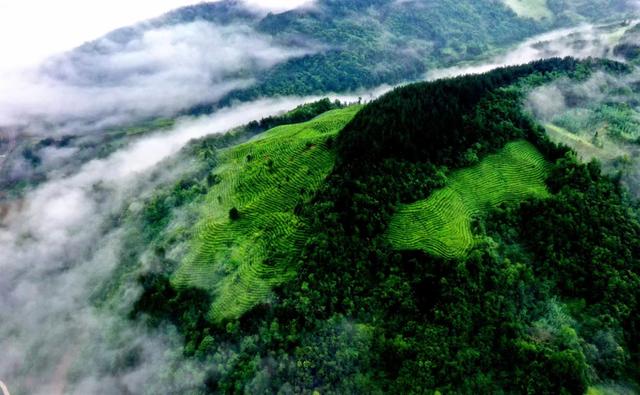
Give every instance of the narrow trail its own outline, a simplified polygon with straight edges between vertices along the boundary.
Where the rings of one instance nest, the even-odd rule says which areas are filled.
[[[9,391],[6,385],[1,381],[0,382],[0,390],[2,390],[3,395],[10,395]]]

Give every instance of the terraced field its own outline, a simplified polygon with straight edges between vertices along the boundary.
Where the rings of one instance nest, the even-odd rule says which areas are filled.
[[[394,248],[401,250],[422,250],[433,255],[449,258],[460,258],[465,256],[474,245],[475,239],[471,227],[473,218],[502,203],[532,197],[544,198],[549,195],[544,182],[550,166],[533,145],[525,141],[516,141],[508,144],[498,153],[487,157],[475,166],[457,171],[451,174],[446,187],[436,191],[427,199],[402,206],[392,219],[387,235]]]
[[[214,297],[210,312],[211,320],[220,320],[238,316],[269,296],[272,287],[295,275],[295,268],[286,263],[292,252],[301,248],[305,240],[305,226],[294,212],[297,205],[306,202],[332,169],[335,158],[326,141],[337,134],[359,111],[359,105],[328,112],[306,123],[276,127],[243,144],[221,152],[221,164],[215,172],[220,182],[209,191],[202,214],[203,220],[197,224],[196,236],[189,254],[172,278],[172,282],[176,287],[193,286],[209,290]],[[240,214],[237,219],[230,219],[231,208],[236,208]]]

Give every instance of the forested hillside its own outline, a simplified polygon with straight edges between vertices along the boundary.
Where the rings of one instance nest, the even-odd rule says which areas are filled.
[[[441,0],[436,1],[354,0],[320,0],[310,7],[279,14],[270,14],[257,22],[256,30],[288,43],[308,43],[319,46],[318,52],[279,65],[258,77],[258,82],[254,87],[233,92],[224,100],[246,100],[261,96],[313,94],[324,92],[338,92],[420,79],[429,70],[467,60],[477,59],[535,34],[554,28],[569,26],[582,22],[601,22],[618,18],[630,9],[629,3],[623,0],[573,1],[560,0],[536,1],[543,10],[543,18],[537,18],[536,10],[530,11],[530,6],[513,8],[514,1],[499,1],[485,0],[463,1]],[[196,9],[191,10],[190,18],[207,17],[209,11]]]
[[[560,79],[579,84],[601,73],[617,77],[630,76],[631,68],[611,61],[578,61],[567,58],[536,62],[525,66],[499,69],[486,74],[411,85],[397,89],[363,108],[328,147],[336,152],[336,165],[312,199],[294,208],[293,213],[309,226],[305,243],[286,253],[296,273],[246,313],[220,320],[210,317],[210,307],[220,296],[194,288],[173,287],[167,275],[149,274],[140,278],[144,291],[131,316],[176,324],[185,339],[185,355],[205,362],[207,392],[214,393],[247,392],[258,393],[555,393],[578,394],[637,390],[639,361],[640,211],[616,178],[603,175],[597,162],[582,163],[568,147],[554,144],[523,108],[528,93]],[[430,198],[448,187],[467,194],[462,206],[451,205],[449,217],[470,215],[469,229],[474,242],[453,255],[394,241],[415,237],[434,237],[412,223],[394,228],[391,240],[388,231],[404,207]],[[499,189],[502,177],[520,177],[537,163],[544,169],[535,193],[521,193],[512,185],[514,196],[491,195],[492,182]],[[428,221],[430,215],[440,215],[425,205],[415,214]],[[172,242],[166,238],[157,258],[162,261]],[[461,190],[461,183],[483,185],[472,190]]]
[[[261,14],[249,11],[240,1],[229,0],[217,3],[205,3],[180,9],[140,26],[122,29],[110,34],[108,38],[118,44],[132,43],[147,30],[164,26],[204,21],[223,26],[245,25],[285,46],[306,48],[310,53],[295,58],[256,73],[256,83],[251,87],[234,90],[217,102],[204,103],[186,111],[193,113],[210,112],[212,107],[229,104],[236,100],[249,100],[265,96],[322,94],[328,92],[340,92],[420,79],[427,71],[466,60],[479,59],[531,36],[555,28],[572,26],[584,22],[599,23],[619,19],[634,8],[625,0],[604,0],[588,1],[548,0],[536,1],[534,6],[520,6],[521,1],[467,0],[462,1],[444,0],[413,0],[407,1],[385,0],[318,0],[311,6],[280,13]],[[89,52],[106,49],[91,43],[78,50]]]

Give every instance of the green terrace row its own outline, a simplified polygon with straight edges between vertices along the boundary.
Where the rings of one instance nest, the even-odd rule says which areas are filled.
[[[533,197],[543,198],[549,195],[545,183],[548,174],[549,164],[533,145],[525,140],[508,143],[500,152],[486,157],[477,165],[454,172],[450,175],[446,187],[436,191],[429,198],[410,204],[401,206],[392,219],[387,235],[394,248],[400,250],[421,250],[434,255],[449,258],[463,258],[475,244],[475,239],[472,233],[472,222],[474,218],[505,202]]]

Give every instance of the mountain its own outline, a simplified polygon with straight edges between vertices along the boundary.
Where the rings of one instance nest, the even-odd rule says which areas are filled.
[[[38,101],[19,106],[0,110],[0,119],[13,121],[2,127],[0,170],[0,348],[0,376],[14,393],[347,394],[424,394],[467,393],[631,394],[640,392],[640,187],[640,77],[634,46],[638,28],[629,3],[620,1],[504,1],[320,0],[308,6],[279,14],[256,12],[237,0],[195,5],[114,33],[47,61],[38,71]]]
[[[240,0],[227,0],[217,3],[205,3],[179,9],[155,20],[111,33],[102,40],[87,44],[70,55],[71,68],[83,70],[82,59],[102,50],[101,44],[106,40],[110,52],[121,51],[151,30],[205,21],[218,26],[245,26],[285,47],[305,49],[309,52],[252,74],[256,81],[249,89],[236,89],[212,103],[202,103],[188,111],[197,113],[211,111],[211,106],[223,106],[239,100],[244,101],[264,96],[321,94],[328,92],[342,92],[419,79],[432,69],[482,57],[498,49],[505,48],[533,35],[556,28],[573,26],[579,23],[615,21],[627,16],[632,8],[628,2],[620,0],[535,2],[535,6],[521,6],[519,1],[418,1],[378,0],[372,1],[352,0],[342,1],[320,0],[310,6],[281,13],[264,15],[250,10]],[[109,70],[100,70],[91,79],[103,81]],[[208,55],[216,56],[215,50]]]
[[[498,69],[490,73],[404,86],[361,108],[353,105],[332,111],[306,123],[278,127],[236,147],[219,151],[219,166],[213,168],[214,183],[200,199],[204,212],[184,261],[170,263],[164,252],[174,249],[169,232],[162,236],[154,271],[139,278],[144,290],[134,312],[172,323],[185,335],[185,354],[216,361],[205,380],[209,392],[228,393],[240,388],[250,392],[335,393],[474,393],[632,393],[637,390],[638,299],[640,287],[640,219],[637,205],[617,178],[605,175],[597,162],[582,163],[568,145],[556,145],[525,107],[529,96],[560,81],[577,87],[603,77],[636,79],[637,75],[630,66],[608,61],[578,61],[568,58],[541,61],[522,66]],[[183,192],[176,189],[161,196],[165,205]],[[233,354],[221,344],[243,344]],[[327,169],[327,161],[336,161],[332,171],[324,179]],[[140,225],[144,230],[154,224],[147,219]]]

